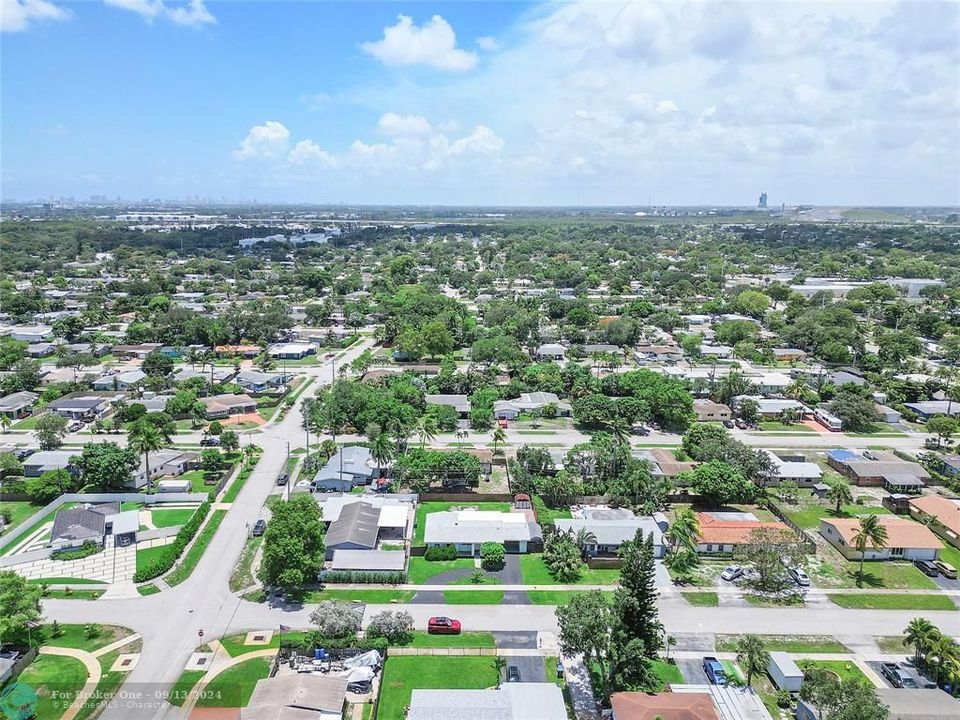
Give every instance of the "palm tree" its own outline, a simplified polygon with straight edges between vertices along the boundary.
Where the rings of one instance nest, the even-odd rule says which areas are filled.
[[[190,365],[191,370],[195,369],[196,364],[199,362],[200,354],[197,348],[190,347],[187,351],[184,357],[185,361]]]
[[[960,647],[952,637],[938,632],[937,636],[931,643],[929,647],[928,656],[933,655],[936,659],[936,663],[934,677],[934,682],[939,685],[940,679],[943,674],[948,674],[956,671],[957,666],[960,665]]]
[[[495,656],[491,663],[492,667],[496,674],[496,686],[498,690],[501,686],[503,670],[507,667],[507,660],[501,656]]]
[[[494,455],[498,454],[498,448],[500,443],[505,443],[507,438],[506,439],[506,434],[504,429],[498,425],[493,432],[492,436],[494,447],[493,453]]]
[[[912,619],[903,633],[902,642],[904,646],[908,646],[912,645],[914,648],[914,662],[915,666],[920,667],[926,650],[937,633],[937,629],[931,622],[924,618],[919,617]]]
[[[168,445],[169,441],[158,427],[145,419],[141,418],[132,425],[128,432],[128,446],[136,452],[144,456],[145,467],[147,483],[150,484],[151,475],[149,461],[149,453],[160,450]]]
[[[4,433],[8,432],[12,424],[12,420],[9,416],[4,414],[5,415],[0,415],[0,428],[2,428],[2,432]]]
[[[371,454],[377,463],[377,475],[380,477],[382,465],[392,459],[395,455],[395,445],[389,436],[383,432],[379,432],[371,441],[370,446]]]
[[[700,533],[700,526],[696,515],[691,508],[681,508],[676,511],[673,521],[666,534],[668,540],[671,544],[672,550],[686,550],[695,551]]]
[[[614,458],[615,464],[614,469],[615,473],[619,473],[619,452],[624,445],[629,449],[630,425],[623,417],[617,416],[604,423],[610,433],[613,440],[616,452]]]
[[[334,455],[337,451],[337,443],[333,440],[328,438],[322,441],[319,445],[318,451],[321,456],[328,459]]]
[[[839,478],[832,480],[828,481],[829,488],[826,494],[827,499],[835,502],[835,514],[840,515],[842,505],[853,503],[853,497],[852,490],[849,483]]]
[[[427,415],[419,418],[416,425],[416,431],[419,437],[421,444],[421,449],[423,449],[427,441],[433,442],[436,438],[438,433],[438,427],[435,417]]]
[[[664,644],[666,651],[666,660],[669,664],[670,660],[670,648],[678,643],[672,635],[667,635],[665,639]]]
[[[592,531],[585,527],[581,527],[572,538],[580,550],[582,556],[586,556],[586,547],[589,545],[595,545],[597,542],[597,537]]]
[[[867,515],[859,519],[859,529],[854,538],[854,544],[860,555],[860,562],[858,574],[858,585],[862,582],[863,570],[866,550],[868,543],[875,551],[885,547],[887,539],[887,530],[877,515]]]
[[[752,686],[752,677],[756,674],[761,674],[765,672],[770,660],[769,654],[765,649],[763,641],[757,635],[745,635],[738,641],[736,661],[746,671],[748,687]]]

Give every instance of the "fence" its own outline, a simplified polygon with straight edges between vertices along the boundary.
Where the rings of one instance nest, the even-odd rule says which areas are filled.
[[[6,677],[0,678],[0,682],[4,683],[11,682],[17,679],[20,674],[34,661],[38,653],[38,648],[30,648],[28,651],[16,659],[10,668],[9,672]]]
[[[789,518],[776,503],[770,501],[765,505],[775,516],[795,533],[800,541],[801,547],[804,552],[808,554],[814,554],[816,551],[816,542],[808,533]]]

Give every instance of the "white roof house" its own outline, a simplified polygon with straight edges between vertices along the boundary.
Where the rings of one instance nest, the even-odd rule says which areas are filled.
[[[528,542],[542,537],[540,526],[535,523],[526,512],[507,512],[483,511],[466,509],[431,513],[426,516],[424,539],[426,545],[431,546],[453,544],[464,553],[472,553],[485,542],[501,543],[525,553]]]
[[[817,464],[812,462],[792,461],[785,461],[769,450],[763,450],[771,460],[776,468],[778,479],[794,481],[803,484],[811,484],[819,481],[822,477],[822,472],[820,468]]]
[[[406,720],[448,720],[453,717],[462,720],[567,720],[566,709],[560,687],[552,683],[505,683],[498,689],[472,690],[433,690],[413,689]]]

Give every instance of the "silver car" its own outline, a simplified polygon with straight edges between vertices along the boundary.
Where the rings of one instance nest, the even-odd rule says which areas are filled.
[[[807,574],[801,568],[789,568],[788,573],[797,585],[804,587],[810,586],[811,582]]]
[[[721,579],[729,582],[743,576],[744,572],[742,567],[736,565],[732,565],[726,567],[720,575]]]

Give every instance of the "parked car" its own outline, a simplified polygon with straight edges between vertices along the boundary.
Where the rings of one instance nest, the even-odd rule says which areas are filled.
[[[428,621],[428,634],[460,634],[461,630],[461,624],[459,620],[453,619],[443,616],[431,617]]]
[[[741,429],[745,429],[747,428],[747,424],[744,420],[740,419],[736,419],[734,423],[736,428]]]
[[[730,429],[731,429],[735,427],[735,423],[731,420],[724,420],[722,423],[725,428]]]
[[[937,560],[934,564],[939,571],[945,578],[952,579],[958,579],[958,574],[957,569],[951,564],[941,560]]]
[[[289,474],[285,472],[280,474],[277,478],[276,483],[279,486],[284,486],[288,483],[289,479]]]
[[[254,525],[252,530],[252,534],[255,538],[263,535],[265,531],[266,527],[266,521],[261,518],[256,521]]]
[[[80,421],[72,421],[67,427],[68,432],[77,432],[81,430],[85,425]]]
[[[917,560],[913,563],[921,572],[930,577],[935,577],[939,576],[940,572],[937,566],[933,562],[925,560]]]
[[[730,582],[744,575],[744,571],[742,567],[735,565],[730,565],[723,570],[720,577],[724,580]]]
[[[221,443],[219,438],[214,436],[206,436],[201,439],[200,444],[201,446],[218,447]]]
[[[507,668],[506,677],[506,682],[521,682],[521,678],[519,668],[511,665]]]
[[[347,691],[357,694],[364,694],[370,692],[372,688],[372,683],[368,679],[363,681],[350,682],[347,686]]]
[[[898,664],[894,662],[883,662],[881,665],[881,673],[891,684],[894,688],[903,688],[908,683],[915,687],[916,684],[912,677],[902,671]]]
[[[807,574],[802,569],[793,567],[788,569],[788,573],[797,585],[804,587],[810,586],[811,582]]]
[[[638,426],[634,428],[634,433],[640,436],[650,436],[650,429],[644,426]]]
[[[727,681],[724,668],[717,658],[710,656],[703,657],[703,669],[710,682],[715,685],[726,685]]]

